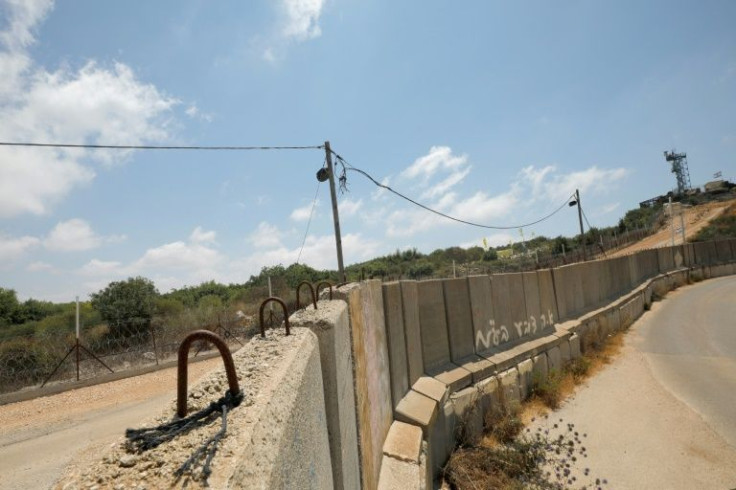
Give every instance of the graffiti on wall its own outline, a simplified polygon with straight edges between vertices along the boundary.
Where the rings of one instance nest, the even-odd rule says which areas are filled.
[[[495,347],[510,340],[509,329],[504,324],[497,327],[494,319],[489,320],[489,328],[484,331],[478,330],[476,336],[476,351]],[[534,316],[530,316],[528,320],[514,321],[513,326],[517,333],[519,338],[535,334],[554,324],[554,316],[551,310],[548,310],[546,314],[542,313],[539,317],[539,322]]]

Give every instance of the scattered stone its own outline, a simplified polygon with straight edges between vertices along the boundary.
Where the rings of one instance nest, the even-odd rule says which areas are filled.
[[[124,468],[128,468],[133,467],[136,463],[136,457],[133,455],[123,455],[119,460],[119,465]]]

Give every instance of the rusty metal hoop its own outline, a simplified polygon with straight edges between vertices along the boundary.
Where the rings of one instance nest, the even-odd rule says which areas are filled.
[[[317,297],[319,297],[320,287],[324,285],[328,286],[329,288],[329,299],[332,300],[333,298],[333,286],[330,282],[326,281],[320,281],[316,286],[316,293]]]
[[[259,319],[261,334],[262,337],[265,337],[264,312],[265,307],[268,303],[273,301],[279,303],[283,309],[285,326],[287,336],[290,335],[290,329],[287,306],[283,300],[277,297],[269,297],[261,303],[259,314]]]
[[[229,386],[229,390],[232,395],[238,395],[240,391],[232,355],[227,345],[222,338],[210,331],[206,330],[196,330],[185,337],[180,346],[178,352],[177,396],[177,414],[180,418],[186,416],[187,408],[188,360],[188,353],[192,343],[198,340],[203,340],[208,341],[216,346],[223,360]]]
[[[299,284],[296,289],[296,308],[297,310],[301,309],[300,298],[300,291],[302,286],[306,285],[309,287],[311,294],[314,308],[317,309],[317,298],[314,287],[310,282],[305,280],[300,283]]]

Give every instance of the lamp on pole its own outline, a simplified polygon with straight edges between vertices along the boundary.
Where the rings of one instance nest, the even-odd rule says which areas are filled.
[[[581,239],[582,243],[583,256],[583,260],[587,262],[587,255],[585,245],[584,230],[583,226],[582,213],[580,202],[580,194],[578,189],[576,189],[575,196],[573,200],[568,203],[570,207],[577,205],[579,221]]]

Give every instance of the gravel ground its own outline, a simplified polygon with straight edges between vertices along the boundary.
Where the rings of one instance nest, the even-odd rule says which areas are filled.
[[[131,489],[142,490],[164,488],[204,488],[200,467],[176,480],[174,473],[205,441],[213,436],[220,430],[221,425],[219,416],[210,424],[197,428],[155,448],[138,454],[121,438],[105,451],[77,458],[53,488],[67,490],[112,488],[116,490]],[[213,488],[223,488],[223,477],[231,472],[231,463],[241,455],[237,443],[239,435],[250,430],[249,409],[261,390],[277,372],[285,352],[308,331],[294,329],[288,338],[280,331],[270,330],[264,340],[257,336],[233,356],[240,387],[245,396],[242,404],[228,414],[227,436],[221,441],[212,463],[212,475],[209,482]],[[221,397],[228,387],[224,369],[216,369],[205,376],[195,385],[190,384],[188,403],[189,414],[204,408]],[[152,427],[172,421],[175,416],[175,401],[171,401],[169,405],[152,417],[141,421],[136,427]]]

